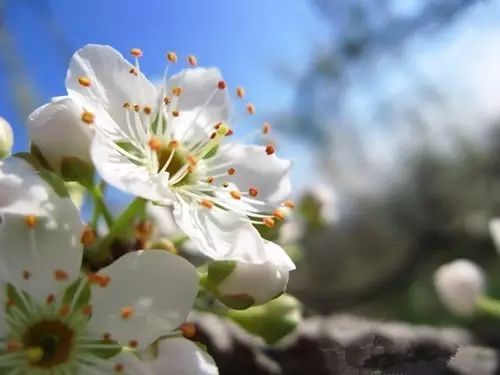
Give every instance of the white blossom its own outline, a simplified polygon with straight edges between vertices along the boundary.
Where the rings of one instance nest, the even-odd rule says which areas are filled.
[[[4,119],[0,117],[0,160],[10,155],[13,145],[13,134],[12,129],[9,123]]]

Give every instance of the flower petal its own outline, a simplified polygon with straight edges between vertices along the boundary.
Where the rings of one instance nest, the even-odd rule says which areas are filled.
[[[110,283],[107,287],[93,286],[92,291],[92,298],[93,314],[88,326],[91,331],[98,333],[109,332],[113,338],[126,344],[136,340],[139,347],[145,347],[162,335],[167,333],[179,326],[184,320],[192,307],[198,288],[198,277],[193,266],[182,258],[160,250],[149,250],[129,253],[99,272],[110,277]]]
[[[219,373],[216,365],[212,357],[193,342],[184,338],[172,338],[159,341],[158,346],[158,355],[156,359],[144,360],[146,365],[154,375],[216,375]]]
[[[168,181],[168,173],[158,174],[152,174],[146,166],[133,163],[129,158],[123,155],[111,144],[111,140],[97,134],[94,138],[91,147],[91,155],[96,169],[102,178],[111,185],[125,192],[147,199],[161,202],[165,204],[171,203],[171,195],[170,191],[167,187]]]
[[[241,191],[247,191],[251,188],[256,188],[258,192],[256,199],[266,204],[257,206],[260,209],[276,207],[289,197],[291,190],[291,185],[289,175],[289,170],[291,166],[291,161],[279,158],[275,155],[267,155],[263,146],[235,144],[232,143],[223,145],[214,158],[208,159],[207,164],[207,170],[209,175],[225,174],[229,166],[235,169],[235,174],[224,177],[225,182],[232,183]]]
[[[66,86],[69,96],[78,102],[82,97],[95,104],[99,104],[110,115],[114,122],[126,130],[126,112],[123,108],[123,104],[127,102],[133,105],[138,105],[142,108],[146,105],[155,107],[157,98],[157,92],[155,87],[142,73],[137,71],[135,67],[123,58],[121,54],[110,46],[89,44],[76,52],[72,57],[66,79]],[[88,86],[80,83],[82,77],[88,79]],[[142,113],[143,120],[146,116]]]
[[[0,206],[0,260],[5,266],[3,278],[18,287],[23,289],[40,301],[45,300],[48,294],[58,293],[77,277],[79,273],[83,249],[79,239],[83,229],[78,211],[68,196],[59,196],[48,183],[43,180],[31,166],[23,160],[13,157],[0,162],[0,189],[3,193],[15,190],[10,198],[4,200]]]
[[[67,97],[55,98],[55,100],[36,109],[28,118],[27,123],[29,136],[42,153],[44,157],[52,168],[57,171],[60,172],[61,162],[63,157],[76,157],[85,162],[91,163],[90,156],[90,144],[93,131],[81,118],[82,110],[71,98]]]
[[[179,87],[182,89],[182,94],[174,98],[171,107],[179,111],[179,117],[173,120],[174,138],[181,140],[191,140],[205,138],[213,131],[213,126],[220,122],[228,122],[230,113],[230,100],[227,89],[218,89],[218,83],[223,80],[222,76],[219,70],[215,68],[194,68],[192,69],[187,69],[171,77],[168,82],[168,86],[170,90]]]
[[[171,206],[161,206],[148,202],[146,206],[146,212],[147,216],[152,222],[154,226],[154,233],[152,234],[152,238],[157,239],[163,237],[172,237],[177,236],[182,234],[180,229],[175,222]]]

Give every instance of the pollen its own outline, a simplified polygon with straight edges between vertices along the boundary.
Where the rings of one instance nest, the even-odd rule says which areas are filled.
[[[131,55],[135,57],[142,57],[143,53],[141,49],[137,48],[132,48],[130,51]]]
[[[86,226],[82,233],[80,238],[80,242],[86,247],[87,247],[91,246],[94,242],[96,238],[96,235],[94,231],[91,226]]]
[[[137,340],[130,340],[128,344],[129,347],[132,348],[136,348],[139,344]]]
[[[245,96],[245,92],[244,88],[240,86],[241,87],[237,87],[236,92],[236,93],[239,98],[243,98]]]
[[[84,111],[81,116],[81,120],[87,124],[91,124],[94,122],[95,116],[92,112],[86,111]]]
[[[70,310],[70,306],[67,304],[63,304],[58,311],[58,315],[61,317],[65,317],[69,314]]]
[[[182,93],[183,91],[182,87],[174,87],[172,90],[172,94],[175,96],[179,97]]]
[[[90,284],[98,284],[102,287],[106,287],[111,281],[110,277],[106,275],[94,273],[92,273],[87,275],[87,279]]]
[[[282,210],[277,209],[273,211],[273,217],[281,221],[285,219],[285,215]]]
[[[249,114],[254,115],[256,111],[255,105],[253,103],[249,103],[246,105],[246,109]]]
[[[254,187],[250,187],[252,188],[249,188],[248,192],[251,197],[256,197],[258,194],[258,189]]]
[[[78,79],[79,84],[84,87],[89,87],[90,85],[90,79],[88,77],[84,76],[80,76]]]
[[[23,343],[17,340],[10,340],[6,342],[6,350],[11,353],[13,352],[17,352],[23,349]]]
[[[162,148],[163,144],[163,142],[157,137],[153,137],[155,136],[151,137],[148,143],[149,147],[154,151],[158,151]]]
[[[68,274],[66,271],[59,269],[54,271],[54,277],[56,281],[64,281],[68,280],[69,275]]]
[[[171,101],[169,97],[164,97],[164,98],[163,100],[165,105],[169,105]]]
[[[275,225],[275,220],[274,222],[273,218],[267,217],[263,219],[263,223],[266,227],[271,228],[273,228]]]
[[[24,218],[26,226],[30,229],[34,229],[36,226],[38,222],[38,218],[36,216],[32,215],[28,215]]]
[[[271,125],[267,122],[264,122],[263,126],[262,127],[262,133],[264,134],[268,134],[271,129]]]
[[[152,111],[152,108],[150,106],[146,106],[143,108],[143,112],[147,115],[150,115]]]
[[[180,114],[178,110],[174,110],[173,109],[172,114],[174,117],[178,117],[179,115]]]
[[[55,299],[55,295],[53,294],[49,294],[46,299],[46,303],[48,304],[52,304],[53,303]]]
[[[130,319],[133,315],[134,314],[134,310],[132,306],[128,306],[121,308],[120,314],[122,319],[126,320]]]
[[[194,338],[195,334],[196,336],[197,330],[195,324],[189,323],[185,323],[180,326],[180,329],[184,337],[190,339]]]
[[[187,59],[189,64],[194,67],[195,66],[197,65],[197,60],[196,56],[193,55],[189,55]]]
[[[190,165],[194,167],[195,166],[197,165],[198,161],[198,160],[194,155],[190,154],[187,156],[187,160]]]
[[[226,88],[226,82],[224,80],[220,80],[222,81],[219,81],[217,85],[218,89],[223,90]]]
[[[234,190],[230,192],[231,197],[234,199],[239,200],[241,199],[241,195],[239,191]]]
[[[275,153],[275,146],[273,144],[269,144],[265,147],[265,151],[267,155],[271,155]]]
[[[229,168],[227,171],[228,174],[230,175],[234,175],[236,172],[235,168]]]
[[[24,280],[29,280],[31,277],[32,273],[30,271],[26,270],[25,269],[22,273],[22,276]]]
[[[294,205],[293,201],[289,200],[286,200],[283,202],[283,206],[291,209],[295,208],[295,203]]]
[[[117,373],[123,373],[124,371],[124,365],[120,363],[117,363],[114,368],[114,371]]]
[[[208,177],[207,178],[207,183],[212,184],[214,181],[214,177],[210,176]]]
[[[172,63],[174,64],[177,63],[177,54],[174,52],[168,52],[166,55],[167,59]]]
[[[200,205],[206,208],[211,209],[213,206],[214,205],[212,201],[208,199],[203,199],[200,201]]]

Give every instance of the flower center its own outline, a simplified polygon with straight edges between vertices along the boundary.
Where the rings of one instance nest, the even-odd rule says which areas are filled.
[[[176,176],[180,176],[180,180],[173,185],[177,186],[186,185],[196,181],[198,176],[197,171],[197,163],[193,156],[189,154],[187,150],[178,143],[170,142],[166,145],[161,147],[156,151],[158,160],[158,172],[162,170],[165,166],[167,171],[171,177]]]
[[[28,350],[30,363],[33,367],[47,368],[68,362],[73,348],[74,331],[60,321],[56,320],[43,320],[28,328],[22,339],[24,346]]]

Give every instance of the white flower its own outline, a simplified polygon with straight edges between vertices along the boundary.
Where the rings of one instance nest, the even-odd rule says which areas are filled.
[[[163,335],[168,334],[182,323],[192,306],[197,292],[198,277],[193,267],[185,260],[164,251],[140,251],[127,254],[96,274],[79,275],[83,251],[80,242],[82,227],[77,210],[67,196],[62,195],[56,179],[47,180],[51,174],[35,172],[27,162],[17,158],[10,158],[0,163],[0,280],[0,299],[5,307],[0,313],[0,372],[30,374],[70,374],[78,373],[109,374],[119,370],[127,374],[137,374],[121,362],[122,355],[117,355],[125,346],[130,350],[141,350]]]
[[[458,259],[446,264],[442,265],[435,271],[434,278],[434,284],[439,297],[448,309],[455,314],[465,316],[473,314],[476,308],[477,300],[484,292],[485,284],[483,272],[478,265],[466,259]]]
[[[285,291],[289,276],[289,270],[294,267],[292,262],[281,247],[269,241],[263,241],[254,228],[253,231],[245,230],[236,231],[229,258],[239,260],[213,262],[209,265],[207,279],[207,286],[215,292],[220,300],[231,308],[240,309],[245,309],[251,306],[263,304],[280,295]],[[253,254],[250,259],[247,254]]]
[[[54,171],[61,172],[62,164],[64,160],[68,160],[72,158],[76,158],[85,163],[91,164],[90,150],[90,145],[93,133],[94,132],[90,126],[89,119],[84,120],[81,109],[74,101],[67,97],[56,97],[51,102],[40,107],[30,114],[27,120],[28,133],[32,141],[42,154],[43,157]]]
[[[9,123],[4,119],[0,117],[0,159],[7,157],[11,152],[13,144],[13,134],[12,129]]]
[[[490,220],[489,225],[490,234],[491,236],[496,249],[497,249],[497,252],[500,252],[500,218],[494,218]]]
[[[281,215],[274,209],[282,204],[290,192],[289,168],[291,162],[276,157],[273,146],[249,146],[224,142],[231,131],[228,125],[230,110],[228,90],[217,68],[195,68],[185,70],[167,80],[159,90],[141,73],[137,59],[135,67],[109,46],[88,45],[75,53],[71,61],[66,81],[68,95],[81,112],[76,118],[89,123],[96,131],[91,148],[91,156],[97,170],[104,180],[123,191],[163,204],[173,204],[176,224],[190,237],[204,254],[213,259],[226,259],[231,250],[233,231],[244,226],[251,231],[252,223],[274,226],[274,217]],[[47,121],[40,115],[36,122]],[[140,51],[132,50],[134,55],[141,55]]]

